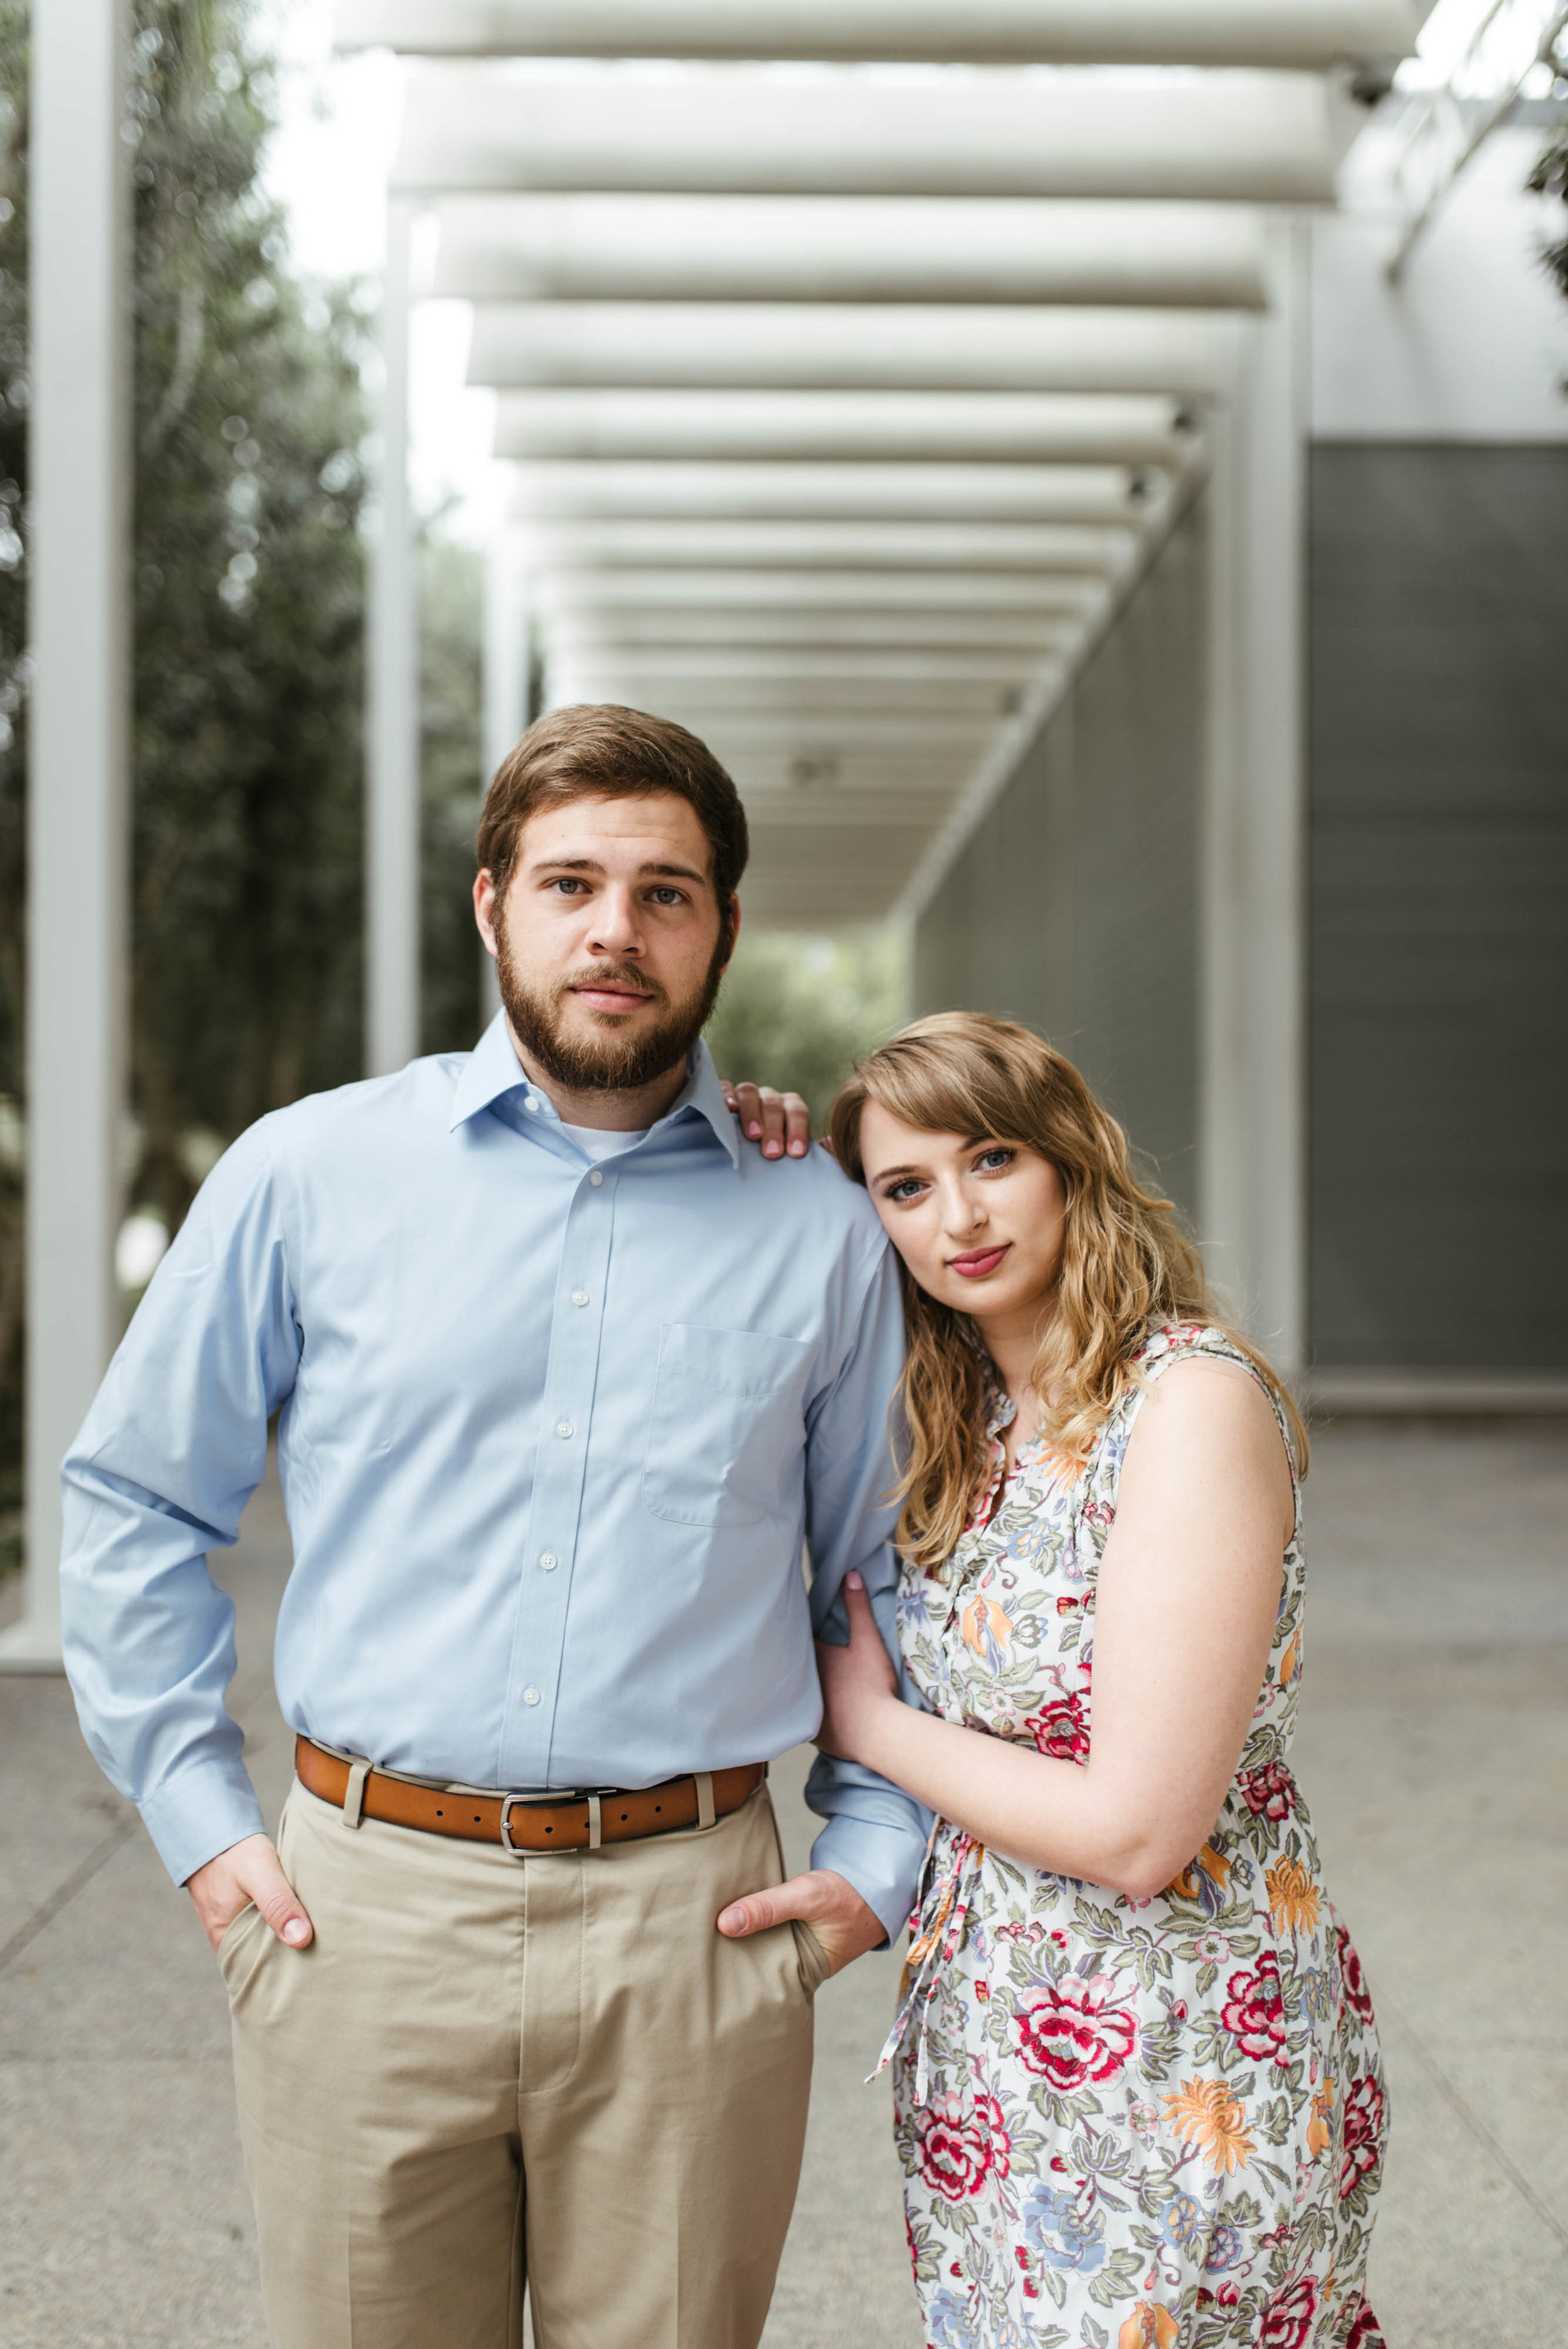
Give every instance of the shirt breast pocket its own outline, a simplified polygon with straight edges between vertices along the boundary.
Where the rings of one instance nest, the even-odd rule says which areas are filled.
[[[663,1325],[644,1477],[644,1499],[648,1511],[664,1520],[701,1527],[740,1526],[783,1514],[795,1484],[795,1467],[804,1444],[804,1393],[811,1349],[801,1341],[772,1334],[675,1323]]]

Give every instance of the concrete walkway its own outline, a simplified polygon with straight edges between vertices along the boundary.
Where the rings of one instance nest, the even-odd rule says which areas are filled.
[[[1568,1746],[1568,1431],[1344,1427],[1323,1433],[1308,1492],[1312,1590],[1299,1772],[1319,1825],[1333,1893],[1362,1951],[1380,2014],[1394,2100],[1394,2144],[1373,2257],[1373,2292],[1393,2349],[1532,2349],[1560,2337],[1568,2295],[1568,2052],[1562,2023],[1568,1891],[1563,1825]],[[263,2349],[251,2231],[232,2115],[223,1989],[191,1914],[82,1747],[63,1682],[0,1679],[0,2349]],[[818,2082],[806,2173],[765,2349],[919,2349],[882,2085],[862,2088],[892,2008],[896,1962],[866,1960],[820,1994]],[[275,1808],[288,1782],[288,1743],[270,1696],[267,1631],[288,1555],[280,1506],[263,1491],[224,1575],[242,1609],[241,1669],[232,1696],[263,1798]],[[803,1857],[810,1826],[798,1796],[804,1756],[775,1773],[788,1841]]]

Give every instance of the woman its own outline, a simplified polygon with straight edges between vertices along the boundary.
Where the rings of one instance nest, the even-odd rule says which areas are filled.
[[[1369,2349],[1382,2341],[1364,2291],[1385,2134],[1386,2090],[1361,1968],[1325,1893],[1310,1822],[1287,1765],[1301,1670],[1304,1567],[1296,1485],[1307,1449],[1298,1416],[1266,1363],[1214,1319],[1200,1261],[1165,1204],[1137,1183],[1123,1133],[1066,1061],[1021,1026],[955,1013],[922,1020],[865,1060],[833,1107],[832,1143],[843,1169],[868,1188],[903,1262],[907,1327],[899,1639],[927,1713],[901,1702],[862,1589],[850,1591],[851,1643],[821,1649],[824,1750],[865,1764],[912,1792],[937,1814],[891,2053],[912,2258],[932,2349]]]

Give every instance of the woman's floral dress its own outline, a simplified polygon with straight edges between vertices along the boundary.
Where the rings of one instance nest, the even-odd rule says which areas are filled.
[[[1267,1671],[1236,1777],[1216,1826],[1190,1868],[1150,1901],[1013,1863],[938,1820],[913,1930],[904,2008],[895,2030],[895,2123],[917,2290],[932,2349],[1381,2349],[1364,2284],[1385,2140],[1387,2099],[1371,2007],[1357,1955],[1326,1896],[1310,1820],[1287,1765],[1301,1671],[1304,1567],[1298,1509]],[[1114,1519],[1120,1466],[1146,1387],[1133,1387],[1083,1469],[1027,1445],[1008,1476],[999,1442],[989,1494],[941,1574],[904,1573],[900,1602],[902,1646],[915,1683],[941,1716],[1081,1764],[1090,1747],[1096,1571]],[[1193,1355],[1252,1365],[1216,1330],[1188,1325],[1157,1330],[1139,1358],[1146,1382]],[[1013,1413],[1004,1395],[990,1413],[992,1439]]]

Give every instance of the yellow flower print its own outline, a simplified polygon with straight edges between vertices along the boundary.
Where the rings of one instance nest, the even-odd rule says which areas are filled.
[[[1315,2163],[1330,2146],[1332,2141],[1331,2116],[1334,2101],[1334,2081],[1326,2076],[1312,2093],[1311,2112],[1306,2135],[1307,2147]]]
[[[1012,1630],[1011,1619],[1000,1606],[982,1593],[973,1597],[964,1609],[961,1619],[963,1639],[975,1654],[988,1661],[993,1669],[998,1669],[1005,1663]]]
[[[1171,2349],[1179,2335],[1179,2325],[1168,2309],[1159,2304],[1140,2301],[1132,2314],[1121,2325],[1118,2337],[1118,2349]]]
[[[1293,1933],[1315,1928],[1319,1919],[1322,1898],[1305,1866],[1297,1859],[1282,1859],[1266,1871],[1264,1878],[1272,1923],[1277,1931],[1282,1924]]]
[[[1213,2171],[1231,2174],[1245,2165],[1255,2146],[1245,2127],[1246,2112],[1222,2080],[1200,2078],[1183,2082],[1181,2094],[1163,2098],[1167,2111],[1183,2137],[1197,2145],[1205,2154]]]
[[[1202,1904],[1207,1914],[1215,1915],[1223,1905],[1233,1864],[1211,1845],[1205,1844],[1190,1865],[1167,1889],[1167,1896]]]

